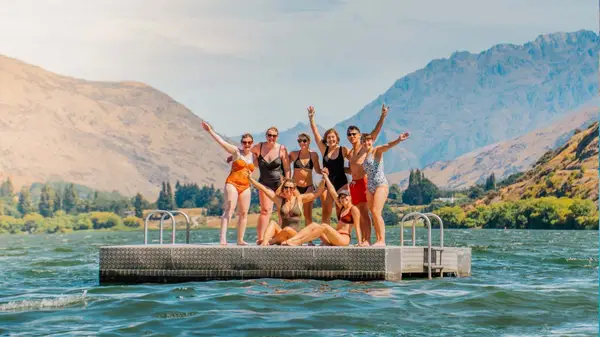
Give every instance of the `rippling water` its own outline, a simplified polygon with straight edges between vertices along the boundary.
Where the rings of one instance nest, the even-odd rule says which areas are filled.
[[[141,243],[142,232],[86,232],[61,235],[0,236],[0,335],[64,335],[151,336],[198,335],[241,336],[399,336],[598,336],[598,231],[445,230],[445,245],[472,247],[472,277],[394,282],[365,282],[262,279],[258,280],[201,282],[161,285],[98,286],[98,246]],[[218,242],[218,233],[215,229],[192,232],[193,242]],[[389,229],[388,240],[399,237],[398,229]],[[426,231],[418,229],[419,242],[424,242]],[[250,228],[248,238],[253,241],[252,232]]]

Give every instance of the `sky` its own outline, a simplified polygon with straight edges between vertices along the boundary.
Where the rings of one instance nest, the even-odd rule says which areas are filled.
[[[353,115],[387,89],[398,79],[425,66],[433,59],[449,57],[455,51],[480,52],[500,43],[522,44],[534,40],[539,34],[586,29],[598,31],[598,0],[509,0],[495,1],[469,0],[361,0],[351,1],[329,0],[70,0],[0,0],[0,54],[19,59],[57,73],[90,80],[113,81],[140,81],[166,93],[212,124],[218,132],[231,136],[249,132],[261,132],[273,124],[282,130],[307,121],[306,106],[312,105],[316,107],[319,124],[329,127]]]

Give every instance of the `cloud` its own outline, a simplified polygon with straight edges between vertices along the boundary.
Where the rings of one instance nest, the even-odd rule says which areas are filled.
[[[495,2],[471,0],[441,1],[355,1],[321,0],[287,1],[282,0],[218,1],[174,0],[170,1],[114,0],[15,1],[0,0],[0,52],[63,74],[95,80],[140,80],[162,90],[187,106],[196,114],[211,121],[218,130],[232,135],[262,130],[272,124],[284,129],[305,120],[305,107],[311,103],[319,110],[319,123],[327,126],[353,114],[392,85],[396,79],[426,65],[431,59],[445,57],[457,50],[478,52],[498,43],[524,43],[543,33],[589,29],[596,30],[598,9],[595,1],[534,0],[525,2],[514,0]]]

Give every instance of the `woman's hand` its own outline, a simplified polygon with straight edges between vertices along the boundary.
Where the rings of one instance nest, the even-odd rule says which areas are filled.
[[[329,177],[328,178],[329,173],[328,169],[324,167],[324,168],[321,169],[321,173],[322,173],[324,179],[328,179]]]
[[[204,130],[209,132],[212,131],[212,127],[207,123],[208,122],[202,121],[202,126]]]
[[[403,141],[409,138],[409,133],[407,132],[403,133],[398,137],[399,142],[400,141]]]
[[[313,121],[312,120],[314,119],[315,111],[314,107],[312,106],[310,106],[307,108],[309,120]]]

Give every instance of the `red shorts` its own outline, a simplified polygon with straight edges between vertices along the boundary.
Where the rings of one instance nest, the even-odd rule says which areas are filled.
[[[367,197],[366,193],[367,187],[367,177],[361,178],[363,179],[354,180],[350,183],[349,188],[352,200],[352,205],[357,205],[360,203],[367,202]]]

